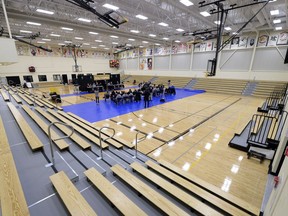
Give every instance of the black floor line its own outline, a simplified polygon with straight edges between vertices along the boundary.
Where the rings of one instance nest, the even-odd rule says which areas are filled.
[[[185,131],[181,133],[169,141],[174,140],[175,140],[182,136],[186,134],[190,131],[190,129],[194,129],[207,121],[214,117],[228,108],[236,103],[242,99],[240,97],[239,99],[230,104],[222,109],[218,111],[212,115],[203,120],[197,124],[193,126],[188,130]],[[170,142],[164,142],[163,144],[152,150],[145,155],[147,155],[159,148],[163,146],[168,143]]]

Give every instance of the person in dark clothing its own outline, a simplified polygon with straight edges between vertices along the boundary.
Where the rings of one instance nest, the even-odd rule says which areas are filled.
[[[148,87],[144,92],[143,94],[144,96],[144,108],[148,108],[149,106],[149,101],[150,91]]]
[[[97,87],[94,92],[95,94],[95,99],[97,106],[99,103],[99,90]]]

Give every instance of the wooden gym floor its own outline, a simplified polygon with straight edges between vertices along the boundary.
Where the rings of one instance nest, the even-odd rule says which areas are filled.
[[[257,111],[257,107],[262,105],[264,99],[259,98],[220,94],[205,93],[179,100],[119,116],[112,119],[94,123],[95,126],[110,126],[116,129],[116,136],[121,138],[130,142],[135,142],[136,129],[151,136],[138,135],[144,139],[139,140],[138,150],[152,158],[159,160],[163,159],[190,173],[192,173],[201,179],[216,186],[224,191],[253,204],[260,209],[265,189],[269,160],[261,164],[257,160],[251,159],[248,160],[245,153],[235,149],[230,148],[228,145],[234,134],[241,131],[246,125],[251,118]],[[63,97],[62,106],[87,102],[94,98],[94,94],[89,94],[82,97],[75,95]],[[69,94],[73,93],[73,87],[70,86],[54,87],[59,94]],[[31,90],[35,93],[49,92],[51,88],[41,88]],[[188,133],[183,134],[186,130]]]

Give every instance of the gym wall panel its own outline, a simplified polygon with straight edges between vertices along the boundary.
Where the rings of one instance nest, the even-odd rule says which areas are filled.
[[[127,70],[138,70],[138,58],[134,58],[132,59],[127,59]]]
[[[54,57],[44,57],[22,56],[18,56],[19,62],[15,64],[10,65],[1,67],[0,72],[1,76],[20,76],[21,83],[23,80],[23,75],[32,75],[34,82],[38,82],[38,75],[47,75],[47,81],[53,81],[53,74],[67,74],[69,79],[71,79],[71,74],[76,73],[72,71],[72,65],[74,65],[74,62],[72,58]],[[78,61],[78,65],[82,66],[82,72],[76,72],[79,73],[87,73],[108,72],[116,72],[116,69],[110,68],[109,65],[109,59],[100,58],[94,59],[96,58],[80,58],[76,61]],[[36,68],[36,72],[31,73],[27,70],[29,66],[33,66]]]
[[[157,70],[168,70],[169,68],[169,66],[170,56],[155,56],[154,59],[154,69]]]
[[[236,71],[248,71],[249,69],[252,56],[253,52],[253,49],[239,49],[237,50],[223,50],[221,54],[221,60],[219,66],[222,72],[223,71],[227,71],[231,72]]]
[[[171,68],[173,70],[188,70],[190,69],[191,55],[192,54],[189,53],[185,54],[180,54],[172,55],[172,61],[171,59],[172,63]]]
[[[271,47],[259,48],[256,50],[254,62],[252,70],[257,72],[258,71],[265,72],[265,71],[269,72],[274,71],[288,71],[288,64],[284,64],[285,52],[286,54],[287,47],[285,46],[283,47]]]
[[[206,71],[207,67],[208,60],[212,60],[215,56],[215,52],[195,52],[193,57],[193,61],[192,70],[199,70]]]
[[[126,59],[122,59],[119,61],[120,65],[119,69],[122,70],[126,70],[127,68],[127,63]]]

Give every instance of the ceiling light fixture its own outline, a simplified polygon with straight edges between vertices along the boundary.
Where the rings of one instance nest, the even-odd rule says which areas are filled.
[[[53,13],[55,12],[51,11],[40,9],[39,8],[35,10],[37,11],[37,12],[46,14],[51,15],[55,14]]]
[[[135,39],[130,38],[127,40],[131,41],[135,41]]]
[[[217,25],[220,25],[220,21],[218,20],[213,22]]]
[[[79,40],[83,40],[83,38],[79,37],[75,37],[75,39]]]
[[[73,30],[72,28],[65,27],[61,27],[62,30],[74,31]]]
[[[195,5],[189,0],[180,0],[181,3],[188,7],[189,6]]]
[[[140,33],[140,31],[136,30],[130,30],[130,32],[135,33]]]
[[[271,10],[270,13],[272,15],[278,15],[279,14],[279,10]]]
[[[25,33],[32,33],[32,31],[22,30],[20,30],[20,32]]]
[[[177,31],[181,32],[185,31],[183,29],[179,28],[175,30],[177,30]]]
[[[103,41],[101,40],[95,40],[95,42],[97,42],[101,43]]]
[[[155,43],[156,46],[160,46],[160,44],[159,43]]]
[[[117,45],[119,43],[117,42],[113,42],[111,43]]]
[[[96,49],[98,47],[93,47],[95,46],[91,47],[91,48]]]
[[[109,37],[114,38],[120,38],[117,36],[112,35]]]
[[[168,25],[168,24],[163,22],[161,22],[157,24],[165,27],[169,26]]]
[[[41,39],[44,41],[51,41],[51,39],[43,38]]]
[[[63,41],[66,43],[72,43],[72,41]]]
[[[89,32],[89,34],[98,35],[100,33],[94,32]]]
[[[108,5],[107,3],[102,6],[104,7],[112,10],[116,10],[115,11],[119,9],[119,7],[109,4]]]
[[[47,42],[41,41],[37,41],[38,44],[45,44]]]
[[[276,27],[275,30],[282,30],[282,27]]]
[[[169,40],[169,38],[164,37],[163,40]]]
[[[233,29],[230,27],[225,27],[224,29],[228,31],[231,31]]]
[[[273,20],[274,25],[275,24],[277,24],[281,23],[281,19],[277,19]]]
[[[150,43],[146,41],[142,41],[142,43],[146,43],[144,44]]]
[[[62,46],[66,45],[63,43],[58,43],[58,45]]]
[[[53,34],[50,34],[50,36],[56,37],[60,37],[62,35],[55,34],[51,33]]]
[[[107,47],[104,45],[98,45],[101,47]]]
[[[180,43],[182,41],[176,40],[175,41],[176,43]]]
[[[29,21],[25,23],[32,25],[41,26],[41,24],[39,23],[33,22],[29,22]]]
[[[149,34],[150,37],[156,37],[156,35],[154,34]]]
[[[91,21],[91,20],[83,18],[78,18],[79,21],[86,22],[90,23]]]
[[[91,44],[87,43],[83,43],[83,45],[85,45],[89,46]]]
[[[139,14],[135,16],[137,17],[136,18],[142,19],[143,20],[147,20],[149,18],[147,17]]]
[[[211,16],[211,14],[209,12],[205,11],[199,13],[201,14],[201,15],[205,17]]]

